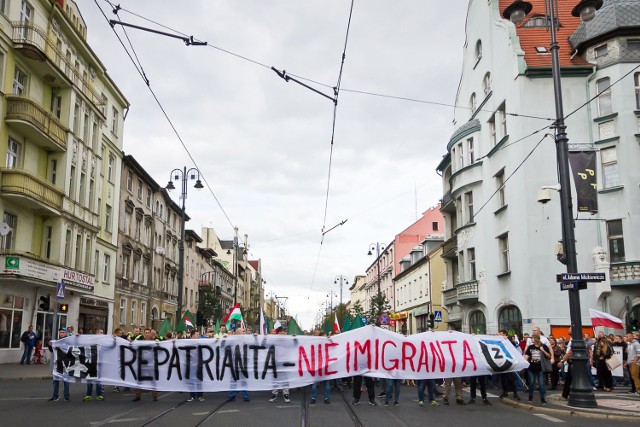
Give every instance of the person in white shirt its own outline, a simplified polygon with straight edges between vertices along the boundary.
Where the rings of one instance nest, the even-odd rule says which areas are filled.
[[[550,342],[548,338],[544,336],[542,332],[541,331],[539,326],[535,326],[532,331],[532,335],[539,335],[541,343],[547,346],[548,347],[550,347]],[[533,340],[530,336],[527,340],[526,344],[525,349],[529,347],[529,346],[533,344]]]

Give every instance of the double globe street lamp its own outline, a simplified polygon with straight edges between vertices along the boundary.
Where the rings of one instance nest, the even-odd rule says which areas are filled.
[[[187,197],[188,181],[195,180],[194,188],[198,190],[204,188],[200,178],[200,171],[196,168],[189,168],[183,167],[183,169],[175,169],[171,172],[169,182],[165,188],[169,191],[175,190],[174,181],[182,180],[181,195],[182,202],[181,209],[181,236],[179,244],[179,259],[178,282],[177,308],[176,313],[176,328],[182,317],[182,305],[184,266],[184,251],[185,229],[185,202]]]
[[[554,125],[556,129],[555,141],[560,185],[560,194],[562,229],[562,235],[566,259],[567,273],[578,273],[577,265],[573,213],[568,155],[568,139],[564,118],[561,83],[561,76],[558,52],[559,48],[556,37],[556,33],[558,22],[556,0],[545,0],[545,7],[549,12],[548,23],[551,35],[551,53],[556,119]],[[572,366],[571,370],[572,380],[568,403],[572,406],[589,408],[598,406],[588,376],[590,367],[585,342],[582,335],[582,326],[579,287],[569,290],[569,303],[572,333]],[[532,3],[520,0],[516,0],[503,11],[504,18],[509,19],[516,25],[523,21],[526,16],[532,9]],[[591,21],[595,16],[596,12],[603,4],[603,0],[582,0],[572,9],[572,15],[581,18],[583,22]]]

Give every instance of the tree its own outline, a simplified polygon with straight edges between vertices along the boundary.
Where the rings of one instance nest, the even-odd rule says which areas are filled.
[[[388,313],[391,307],[387,298],[383,293],[379,293],[371,298],[371,307],[367,315],[369,319],[370,324],[378,324],[378,319],[382,313]]]
[[[209,287],[201,291],[200,296],[198,311],[200,313],[203,320],[203,326],[207,326],[215,324],[215,320],[223,318],[223,313],[219,288],[214,289]]]
[[[364,309],[362,306],[362,305],[359,300],[356,300],[356,301],[351,309],[351,314],[352,314],[354,318],[356,315],[360,315],[362,317],[366,316],[365,315]]]

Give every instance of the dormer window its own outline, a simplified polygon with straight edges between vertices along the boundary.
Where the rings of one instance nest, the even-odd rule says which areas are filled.
[[[608,48],[606,44],[605,44],[595,48],[594,51],[595,58],[600,58],[608,55]]]

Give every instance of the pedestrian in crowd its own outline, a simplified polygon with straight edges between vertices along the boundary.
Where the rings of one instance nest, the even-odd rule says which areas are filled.
[[[375,400],[375,386],[373,378],[366,376],[353,376],[353,398],[352,405],[358,405],[359,403],[362,391],[362,383],[364,378],[365,385],[367,392],[368,396],[369,404],[376,407],[377,404]]]
[[[540,336],[534,333],[532,336],[532,344],[528,346],[525,352],[525,358],[530,364],[528,370],[528,376],[529,380],[528,385],[529,396],[528,401],[532,403],[536,380],[539,388],[541,402],[544,406],[547,404],[545,397],[545,386],[543,368],[544,358],[548,359],[550,364],[554,363],[553,357],[550,348],[541,342]]]
[[[627,360],[624,366],[628,369],[631,380],[632,386],[631,392],[637,394],[635,395],[640,396],[640,343],[638,339],[634,334],[629,333],[624,336],[627,343]]]
[[[205,401],[204,397],[204,393],[201,391],[191,391],[190,396],[187,400],[187,402],[192,402],[197,400],[201,402]],[[193,328],[190,332],[190,339],[199,339],[200,335],[199,331]],[[195,366],[195,362],[192,358],[192,363],[194,363],[193,369],[194,368],[198,368]],[[199,387],[202,384],[198,384]]]
[[[87,382],[87,389],[85,397],[84,396],[83,401],[91,401],[93,398],[93,392],[94,382]],[[96,394],[96,400],[100,401],[104,401],[103,390],[103,385],[99,382],[95,382]],[[104,331],[101,329],[96,329],[96,335],[104,335]]]
[[[563,367],[565,363],[568,363],[568,367],[566,371],[564,384],[561,396],[564,400],[567,400],[569,395],[572,381],[572,343],[572,338],[570,338],[566,345],[565,353],[560,361],[556,362],[559,367]],[[568,332],[569,337],[571,337],[572,329],[569,327]]]
[[[67,329],[68,336],[73,336],[75,334],[74,329],[74,327],[73,326],[69,326],[65,329]]]
[[[149,365],[142,366],[142,375],[149,377],[153,377],[153,367]],[[151,329],[146,327],[144,330],[143,341],[154,341]],[[153,360],[153,352],[149,350],[143,353],[143,356],[146,360]],[[133,401],[140,401],[141,399],[142,389],[135,389],[135,396]],[[158,401],[158,392],[154,390],[151,391],[153,401]],[[148,354],[144,354],[145,353],[150,353]]]
[[[325,380],[323,381],[318,381],[313,383],[311,387],[310,398],[310,404],[315,404],[317,399],[317,389],[319,384],[322,384],[323,388],[323,396],[325,405],[330,403],[331,386],[329,380]]]
[[[424,392],[426,387],[430,405],[435,406],[439,406],[435,398],[436,384],[434,379],[427,379],[425,380],[418,380],[417,384],[418,390],[418,402],[419,406],[424,406]]]
[[[49,402],[54,401],[59,401],[59,385],[60,381],[54,378],[53,383],[53,393],[52,397],[48,400]],[[69,382],[63,380],[63,396],[65,402],[70,402]],[[67,337],[67,330],[64,328],[60,328],[58,332],[58,339],[63,339]],[[48,347],[50,352],[53,352],[53,346],[52,348],[53,341],[49,341]]]
[[[482,399],[482,403],[485,405],[490,405],[492,404],[488,401],[486,387],[486,378],[483,374],[479,376],[472,376],[470,379],[470,398],[468,402],[470,404],[474,404],[476,399],[476,388],[478,383],[480,387],[480,391]]]
[[[144,336],[140,333],[140,328],[136,326],[136,327],[133,328],[133,331],[128,333],[126,338],[130,341],[140,340],[144,339]]]
[[[563,350],[558,343],[557,338],[549,337],[550,345],[550,349],[552,353],[553,359],[556,361],[561,359],[564,354]],[[552,363],[552,371],[550,375],[551,383],[550,390],[556,390],[560,379],[560,369],[557,363]]]
[[[449,405],[449,397],[452,383],[453,383],[455,390],[456,403],[460,405],[466,405],[467,403],[463,400],[462,393],[463,391],[462,380],[459,376],[455,378],[446,378],[444,382],[444,390],[443,401],[444,405]]]
[[[598,338],[596,346],[593,352],[592,364],[597,370],[598,381],[600,386],[604,391],[609,392],[613,390],[613,380],[611,372],[606,362],[613,356],[613,350],[608,341],[608,339],[603,336]]]
[[[230,402],[235,401],[237,395],[237,391],[238,390],[234,389],[228,392],[228,394],[227,401]],[[241,397],[244,402],[250,402],[249,392],[245,389],[240,391]],[[249,326],[248,328],[244,330],[244,331],[240,328],[236,330],[236,333],[239,334],[244,332],[245,335],[251,335],[252,333],[251,332],[252,330]],[[235,382],[232,384],[237,385]]]
[[[388,406],[390,398],[393,394],[394,402],[394,406],[399,406],[399,401],[400,385],[403,380],[397,379],[386,379],[385,402],[385,406]]]
[[[508,397],[508,393],[511,392],[513,393],[513,399],[520,400],[516,387],[515,378],[519,375],[514,372],[500,373],[499,376],[501,381],[502,393],[499,398],[504,398]],[[498,333],[499,337],[500,336],[508,339],[508,334],[505,329],[501,329]]]
[[[622,365],[626,362],[626,349],[627,345],[624,341],[624,337],[620,335],[615,335],[611,344],[612,350],[613,348],[614,356],[618,351],[621,356]],[[627,370],[623,368],[622,370],[623,374],[622,376],[613,376],[614,387],[617,385],[627,385],[628,383]]]
[[[30,325],[28,329],[22,335],[20,340],[24,345],[24,349],[22,357],[20,363],[21,365],[25,364],[31,365],[31,354],[36,344],[36,340],[37,336],[33,329],[33,325]]]

